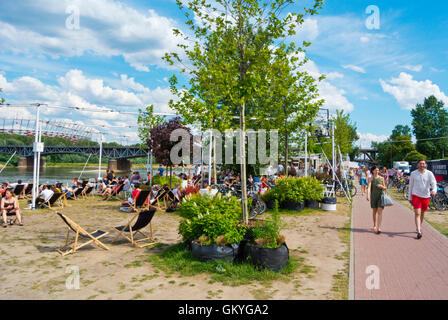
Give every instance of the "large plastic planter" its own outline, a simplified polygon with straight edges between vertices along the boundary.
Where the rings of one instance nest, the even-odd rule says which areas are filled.
[[[317,200],[306,200],[305,204],[307,208],[309,208],[317,210],[319,209],[319,201]]]
[[[246,245],[244,251],[244,256],[250,260],[253,265],[274,271],[279,271],[283,269],[287,264],[289,260],[289,250],[285,242],[281,247],[277,248],[261,248],[250,245]]]
[[[337,202],[335,197],[324,197],[322,201],[322,210],[327,211],[336,211],[336,202]]]
[[[284,210],[285,209],[293,211],[301,211],[304,209],[305,205],[305,203],[303,202],[287,201],[283,201],[281,206]]]
[[[215,261],[219,260],[220,261],[225,261],[232,262],[236,259],[238,254],[239,244],[225,245],[226,246],[218,245],[201,245],[194,241],[191,244],[191,250],[193,255],[195,259],[202,262]]]

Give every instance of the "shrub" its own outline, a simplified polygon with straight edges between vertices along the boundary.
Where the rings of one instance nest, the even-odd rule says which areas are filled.
[[[320,181],[313,177],[305,177],[300,179],[304,180],[303,181],[303,196],[305,200],[322,200],[323,197],[324,187],[322,186]]]
[[[274,211],[272,215],[272,219],[266,220],[262,227],[258,227],[253,229],[254,240],[254,244],[260,247],[265,248],[277,248],[283,245],[285,241],[285,237],[282,235],[280,233],[284,225],[280,219],[280,215],[278,209],[278,203],[276,200],[276,206]]]
[[[180,191],[185,195],[194,194],[198,193],[200,189],[200,185],[195,186],[193,185],[189,185]]]
[[[170,178],[171,177],[167,176],[154,175],[152,180],[152,184],[155,185],[161,185],[159,186],[169,185]],[[174,176],[172,176],[171,184],[171,188],[175,187],[175,183],[180,183],[183,181],[179,178]]]
[[[243,238],[246,230],[240,226],[239,222],[242,217],[242,212],[239,200],[234,197],[227,198],[218,196],[211,198],[207,196],[193,195],[184,200],[177,213],[186,219],[180,223],[179,232],[182,236],[184,240],[193,240],[200,239],[201,245],[216,244],[224,244],[239,243]]]
[[[280,202],[287,201],[302,202],[304,201],[303,186],[303,182],[302,178],[285,177],[277,180],[275,193],[276,195],[276,199]]]

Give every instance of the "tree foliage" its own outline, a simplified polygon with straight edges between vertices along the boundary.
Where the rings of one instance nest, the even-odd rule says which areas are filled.
[[[392,167],[394,161],[406,161],[405,158],[411,152],[415,151],[415,147],[411,140],[410,130],[409,126],[397,125],[393,130],[391,135],[387,141],[380,143],[373,143],[373,146],[377,148],[378,152],[378,159],[379,163],[388,167]]]
[[[426,155],[430,159],[440,159],[444,155],[448,153],[448,138],[438,139],[436,138],[447,137],[448,135],[448,112],[444,107],[443,101],[438,101],[436,97],[434,95],[424,99],[424,104],[417,104],[415,109],[411,110],[413,132],[417,140],[416,147],[417,151]]]

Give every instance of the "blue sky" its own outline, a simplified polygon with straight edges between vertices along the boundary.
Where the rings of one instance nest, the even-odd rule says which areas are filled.
[[[0,1],[0,86],[4,91],[3,96],[10,102],[23,103],[46,102],[54,106],[76,106],[84,108],[82,112],[59,109],[43,109],[43,118],[79,122],[108,133],[107,139],[127,143],[137,142],[136,128],[115,128],[124,125],[136,125],[136,114],[115,114],[108,110],[122,110],[136,112],[145,105],[154,104],[159,112],[169,112],[168,102],[171,97],[167,80],[176,70],[168,67],[160,58],[165,52],[176,50],[177,40],[170,30],[175,27],[186,31],[182,15],[178,10],[174,0],[129,1],[99,0],[94,1],[78,0],[65,1],[55,0]],[[328,78],[320,84],[320,92],[330,110],[343,109],[351,113],[353,120],[357,123],[362,145],[367,147],[372,140],[381,141],[388,137],[396,124],[411,124],[410,110],[427,96],[434,94],[448,106],[448,28],[448,1],[432,1],[430,6],[422,1],[396,1],[364,0],[338,1],[328,0],[319,15],[306,18],[294,41],[308,40],[312,43],[306,54],[310,61],[304,68],[314,75],[326,74]],[[379,9],[379,29],[369,29],[365,24],[373,12],[365,13],[370,4]],[[8,116],[33,117],[33,109],[16,107],[8,110]],[[79,10],[79,29],[67,27],[66,22],[73,12],[72,7]],[[297,1],[297,6],[301,6],[308,1]]]

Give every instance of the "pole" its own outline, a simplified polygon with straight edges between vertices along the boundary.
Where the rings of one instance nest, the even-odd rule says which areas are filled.
[[[0,171],[0,173],[4,170],[9,163],[10,161],[14,156],[17,152],[16,150],[13,155],[9,158],[5,165],[4,165]]]
[[[308,177],[308,153],[307,142],[308,138],[307,140],[308,133],[309,132],[305,131],[305,177]]]
[[[335,147],[334,130],[334,123],[331,124],[332,128],[332,175],[333,185],[335,182]]]
[[[98,180],[102,179],[101,178],[101,170],[102,154],[102,143],[103,137],[101,133],[100,134],[100,142],[99,159],[98,176]]]
[[[38,155],[37,149],[37,145],[39,138],[39,124],[40,106],[41,105],[37,104],[36,112],[36,116],[35,137],[35,143],[34,156],[34,160],[33,165],[34,163],[33,172],[33,189],[32,204],[32,208],[37,210],[36,205],[36,201],[39,188],[38,189],[37,174],[37,167],[38,163],[37,159]]]
[[[152,186],[153,172],[153,162],[152,147],[150,150],[150,186]]]
[[[89,160],[92,154],[89,154],[89,156],[80,174],[78,178],[79,179],[80,179],[82,175]]]
[[[204,186],[203,185],[204,176],[203,163],[203,155],[204,157],[203,152],[204,154],[203,149],[203,135],[201,131],[201,167],[200,165],[201,170],[200,175],[201,173],[201,188],[202,190]]]
[[[208,182],[210,187],[211,185],[211,169],[212,163],[211,165],[212,159],[212,142],[213,138],[212,134],[212,130],[210,130],[209,150],[209,158],[208,175]]]

